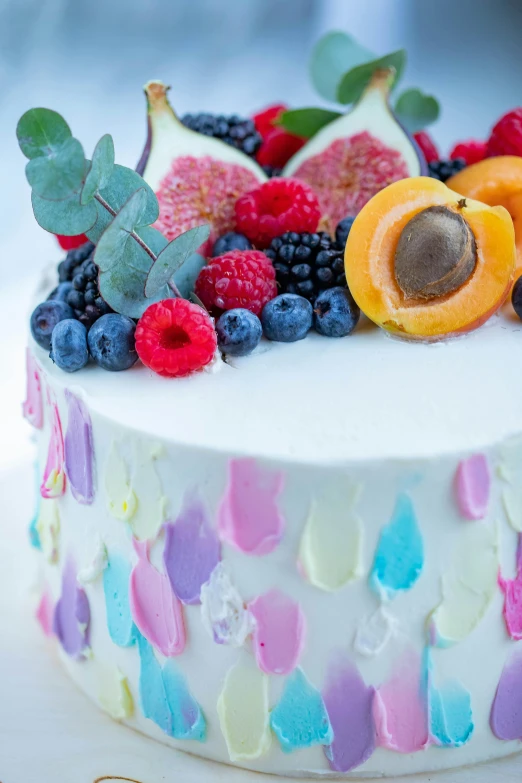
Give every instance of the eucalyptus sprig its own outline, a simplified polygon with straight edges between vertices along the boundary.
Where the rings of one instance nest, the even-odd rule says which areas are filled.
[[[352,36],[340,31],[334,31],[323,36],[314,47],[310,62],[310,73],[312,82],[318,93],[327,101],[344,105],[352,104],[360,98],[375,71],[384,68],[393,69],[394,75],[391,90],[396,88],[405,70],[407,58],[405,50],[401,49],[379,57],[358,43]],[[426,127],[438,118],[440,111],[439,103],[433,96],[425,94],[417,88],[412,88],[403,92],[395,101],[394,110],[399,120],[411,134]],[[290,132],[305,138],[310,138],[331,121],[341,116],[341,112],[316,107],[285,111],[277,121]]]
[[[48,109],[37,108],[27,111],[18,122],[17,135],[21,150],[29,160],[26,166],[26,176],[32,188],[32,206],[37,222],[45,229],[53,233],[74,236],[85,233],[96,246],[94,259],[99,268],[99,293],[115,311],[137,319],[151,303],[176,295],[181,295],[175,280],[176,274],[208,238],[210,231],[209,226],[196,226],[170,242],[152,226],[159,216],[159,205],[154,192],[135,171],[115,163],[114,144],[111,136],[107,134],[98,141],[90,161],[86,159],[82,147],[61,115]],[[193,274],[182,276],[184,295],[188,295]],[[190,268],[197,268],[200,256],[195,256]]]

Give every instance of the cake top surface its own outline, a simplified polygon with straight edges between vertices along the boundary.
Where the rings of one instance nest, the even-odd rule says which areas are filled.
[[[125,373],[109,373],[91,364],[74,375],[63,374],[35,344],[36,355],[54,381],[85,396],[92,411],[148,434],[197,447],[292,461],[325,464],[393,458],[408,459],[478,449],[519,432],[522,420],[522,396],[516,392],[522,382],[522,365],[513,358],[517,356],[521,328],[519,320],[508,313],[493,317],[486,326],[464,337],[431,345],[406,343],[389,337],[365,321],[349,340],[325,338],[311,332],[306,339],[293,344],[262,342],[255,354],[235,360],[233,365],[220,362],[210,371],[173,381],[156,375],[139,363]]]

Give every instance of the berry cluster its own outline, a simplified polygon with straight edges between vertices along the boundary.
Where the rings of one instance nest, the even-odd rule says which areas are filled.
[[[430,178],[431,177],[444,183],[451,177],[465,168],[467,164],[463,158],[457,158],[452,160],[439,160],[431,162],[428,165]]]
[[[255,157],[262,143],[262,138],[255,125],[254,120],[242,118],[236,115],[227,116],[223,115],[215,115],[207,113],[185,114],[180,121],[188,128],[201,134],[219,139],[231,146],[240,150],[251,157]]]

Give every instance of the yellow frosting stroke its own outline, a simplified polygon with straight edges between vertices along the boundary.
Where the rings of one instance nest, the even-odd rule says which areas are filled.
[[[228,673],[217,706],[221,729],[226,742],[231,761],[256,759],[268,751],[271,741],[269,725],[268,677],[259,670],[251,658],[242,657]]]
[[[162,485],[158,474],[156,462],[162,455],[162,448],[153,443],[146,446],[140,446],[136,448],[136,467],[133,474],[132,483],[137,499],[137,507],[131,519],[130,524],[134,537],[141,541],[155,538],[166,517],[167,499],[164,495]]]
[[[55,499],[44,499],[42,498],[39,505],[38,520],[37,518],[36,526],[43,554],[50,563],[57,563],[59,559],[59,548],[60,518],[58,506],[58,501]]]
[[[123,720],[131,717],[134,711],[134,703],[127,679],[117,667],[116,669],[104,670],[99,674],[99,701],[102,708],[115,720]]]
[[[518,438],[512,440],[502,448],[502,458],[498,468],[498,475],[506,484],[503,489],[502,498],[505,512],[509,523],[517,533],[522,532],[522,440]]]
[[[136,511],[137,505],[137,500],[136,495],[132,488],[130,483],[126,464],[119,451],[115,443],[113,443],[108,458],[105,473],[105,486],[109,511],[116,518],[123,521],[128,521],[132,518]]]

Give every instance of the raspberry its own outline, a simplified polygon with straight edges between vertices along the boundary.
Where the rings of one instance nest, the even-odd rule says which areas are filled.
[[[487,143],[487,156],[509,155],[522,156],[522,106],[509,112],[502,117],[494,127]]]
[[[257,132],[261,135],[263,139],[273,130],[275,124],[281,113],[287,110],[288,106],[284,104],[274,104],[259,112],[252,116]]]
[[[83,245],[89,241],[86,235],[82,234],[77,236],[71,236],[55,235],[61,248],[68,251],[69,250],[75,249]]]
[[[256,250],[239,251],[235,250],[214,258],[199,274],[195,288],[196,294],[210,311],[216,314],[236,308],[245,308],[258,316],[266,303],[277,295],[277,287],[275,279],[275,269],[264,253]]]
[[[262,248],[267,247],[275,237],[289,231],[300,233],[307,232],[313,233],[317,228],[321,213],[317,197],[310,186],[298,180],[289,178],[273,178],[261,186],[240,197],[235,203],[236,228],[248,238],[253,244]]]
[[[217,346],[217,337],[211,318],[202,308],[183,299],[165,299],[149,306],[138,322],[135,334],[136,350],[142,362],[156,373],[166,377],[183,377],[201,369],[211,362],[215,354]]]
[[[431,136],[425,131],[421,131],[413,134],[413,137],[423,153],[427,163],[435,161],[439,159],[439,152]]]
[[[488,143],[476,140],[468,140],[468,141],[457,143],[451,151],[450,158],[453,160],[460,158],[465,160],[468,166],[481,161],[486,157]]]
[[[274,127],[267,135],[263,141],[256,157],[257,162],[262,166],[269,166],[278,168],[282,168],[290,159],[304,144],[306,140],[298,136],[289,133],[281,127]]]

